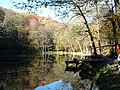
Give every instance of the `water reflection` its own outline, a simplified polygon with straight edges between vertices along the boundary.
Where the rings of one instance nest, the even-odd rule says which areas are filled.
[[[33,56],[26,55],[22,56],[2,57],[0,59],[0,90],[25,90],[29,88],[33,88],[39,85],[42,80],[43,82],[46,76],[47,76],[51,69],[55,60],[55,57],[53,56],[43,55],[39,55]]]
[[[26,72],[28,66],[30,61],[31,57],[25,56],[20,57],[16,56],[9,56],[5,57],[0,57],[0,85],[1,83],[0,88],[0,90],[20,90],[17,88],[21,88],[21,90],[22,90],[22,85],[18,83],[22,83],[22,80],[18,78],[23,78],[20,76],[24,76],[22,75],[25,71]]]
[[[53,81],[62,79],[64,82],[68,81],[72,82],[72,83],[73,88],[77,88],[75,90],[81,89],[79,88],[82,87],[82,83],[80,86],[79,79],[80,81],[79,76],[80,75],[76,75],[76,77],[73,72],[66,72],[65,70],[66,66],[64,62],[64,60],[70,59],[74,58],[73,57],[72,55],[51,55],[41,54],[43,55],[38,55],[32,56],[34,55],[29,55],[9,57],[1,57],[0,60],[0,90],[29,90],[29,89],[33,90],[35,87],[40,86],[53,82]],[[74,57],[79,58],[81,57],[79,56],[74,56]],[[78,74],[77,72],[76,74]],[[2,89],[3,88],[5,89]]]

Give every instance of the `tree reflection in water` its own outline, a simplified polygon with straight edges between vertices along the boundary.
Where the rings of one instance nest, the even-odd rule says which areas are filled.
[[[0,88],[2,88],[4,87],[5,90],[22,90],[26,88],[30,88],[30,87],[32,88],[38,86],[39,82],[44,80],[45,76],[46,77],[50,70],[53,64],[53,61],[46,59],[45,61],[44,57],[38,56],[29,56],[25,55],[21,57],[16,56],[12,57],[2,57],[0,61]],[[0,89],[1,90],[3,89]]]
[[[72,59],[71,56],[67,55],[68,56],[58,55],[39,55],[33,56],[29,55],[25,55],[21,57],[15,56],[17,57],[14,57],[4,58],[0,60],[0,85],[2,88],[2,84],[5,90],[27,90],[31,88],[31,90],[38,86],[42,86],[50,83],[54,81],[62,79],[63,81],[64,82],[69,81],[74,89],[77,90],[81,88],[87,87],[86,86],[89,81],[84,81],[84,84],[83,81],[80,81],[79,74],[77,72],[75,77],[74,72],[66,72],[65,69],[66,66],[64,60],[68,59]],[[79,58],[78,56],[77,58]],[[2,90],[1,88],[0,90]]]

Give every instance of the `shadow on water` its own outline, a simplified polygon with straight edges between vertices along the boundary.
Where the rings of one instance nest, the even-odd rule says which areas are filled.
[[[44,81],[44,79],[50,71],[51,67],[52,68],[54,60],[55,60],[55,57],[53,56],[47,56],[41,55],[39,56],[35,55],[37,56],[29,55],[25,55],[21,56],[14,56],[4,57],[0,57],[0,90],[22,90],[29,89],[33,90],[33,88],[37,87],[41,81]]]
[[[2,84],[4,88],[5,89],[1,89],[0,90],[32,90],[36,87],[38,86],[42,86],[52,82],[56,80],[60,80],[61,79],[65,81],[66,80],[70,80],[68,79],[74,75],[64,71],[65,70],[65,66],[64,59],[65,61],[65,56],[59,55],[61,56],[53,55],[48,55],[42,54],[44,55],[34,55],[36,56],[29,55],[25,55],[10,57],[2,57],[0,61],[1,66],[0,67],[0,84],[1,88],[2,88]],[[72,57],[67,57],[70,58]]]
[[[10,56],[8,57],[0,57],[0,75],[1,89],[0,90],[2,90],[2,87],[4,87],[4,89],[3,90],[13,90],[13,87],[16,86],[17,82],[18,83],[22,81],[18,80],[19,75],[24,73],[27,72],[27,67],[29,66],[30,60],[32,58],[25,56],[27,57],[23,56],[25,57],[14,56]],[[15,90],[17,90],[16,88]]]
[[[65,71],[66,67],[65,62],[64,60],[68,59],[72,59],[72,56],[66,55],[50,55],[45,54],[41,55],[25,55],[17,56],[17,55],[13,57],[14,56],[4,57],[0,57],[0,83],[0,90],[32,90],[38,86],[42,86],[52,82],[56,80],[58,80],[62,79],[64,82],[69,81],[70,81],[73,88],[77,88],[73,90],[76,90],[86,88],[87,86],[90,82],[85,80],[80,81],[79,74],[79,72],[76,72],[77,76],[74,76],[74,72],[67,72]],[[76,56],[74,57],[81,58],[80,56]],[[5,88],[3,89],[1,89],[1,88]]]
[[[62,79],[64,82],[69,81],[70,81],[73,88],[75,88],[74,90],[82,89],[86,90],[88,89],[86,89],[91,82],[91,81],[84,79],[86,80],[81,80],[79,76],[81,73],[90,76],[89,73],[85,73],[87,74],[81,72],[81,69],[80,72],[76,72],[76,75],[78,76],[75,76],[74,72],[67,72],[65,71],[66,69],[65,61],[63,60],[70,60],[74,57],[67,55],[51,55],[43,54],[41,55],[22,55],[17,56],[17,55],[13,57],[14,56],[4,57],[0,57],[0,83],[0,90],[32,90],[38,86],[42,86],[52,82],[56,80],[58,80]],[[75,56],[75,58],[82,58],[79,56]],[[101,83],[101,79],[99,79],[97,83],[97,85],[100,81]],[[84,72],[87,70],[85,68]],[[84,64],[83,67],[86,67]],[[5,88],[3,89],[1,89],[1,88]],[[82,69],[82,66],[81,67]]]

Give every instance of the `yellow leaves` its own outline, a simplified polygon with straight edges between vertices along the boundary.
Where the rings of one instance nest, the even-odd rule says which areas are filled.
[[[118,19],[120,16],[118,15],[112,14],[108,16],[107,15],[107,19]]]

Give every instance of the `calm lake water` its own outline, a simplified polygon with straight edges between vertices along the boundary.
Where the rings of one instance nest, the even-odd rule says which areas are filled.
[[[64,82],[68,81],[72,81],[74,83],[79,82],[79,77],[76,77],[74,73],[72,72],[65,72],[65,68],[66,66],[64,62],[64,60],[72,59],[74,55],[47,55],[43,54],[45,55],[35,55],[37,56],[27,55],[18,56],[10,57],[12,56],[2,57],[0,59],[0,90],[4,87],[4,90],[33,90],[34,87],[45,85],[54,81],[62,79]],[[74,56],[74,57],[79,58],[81,57],[79,56]]]

